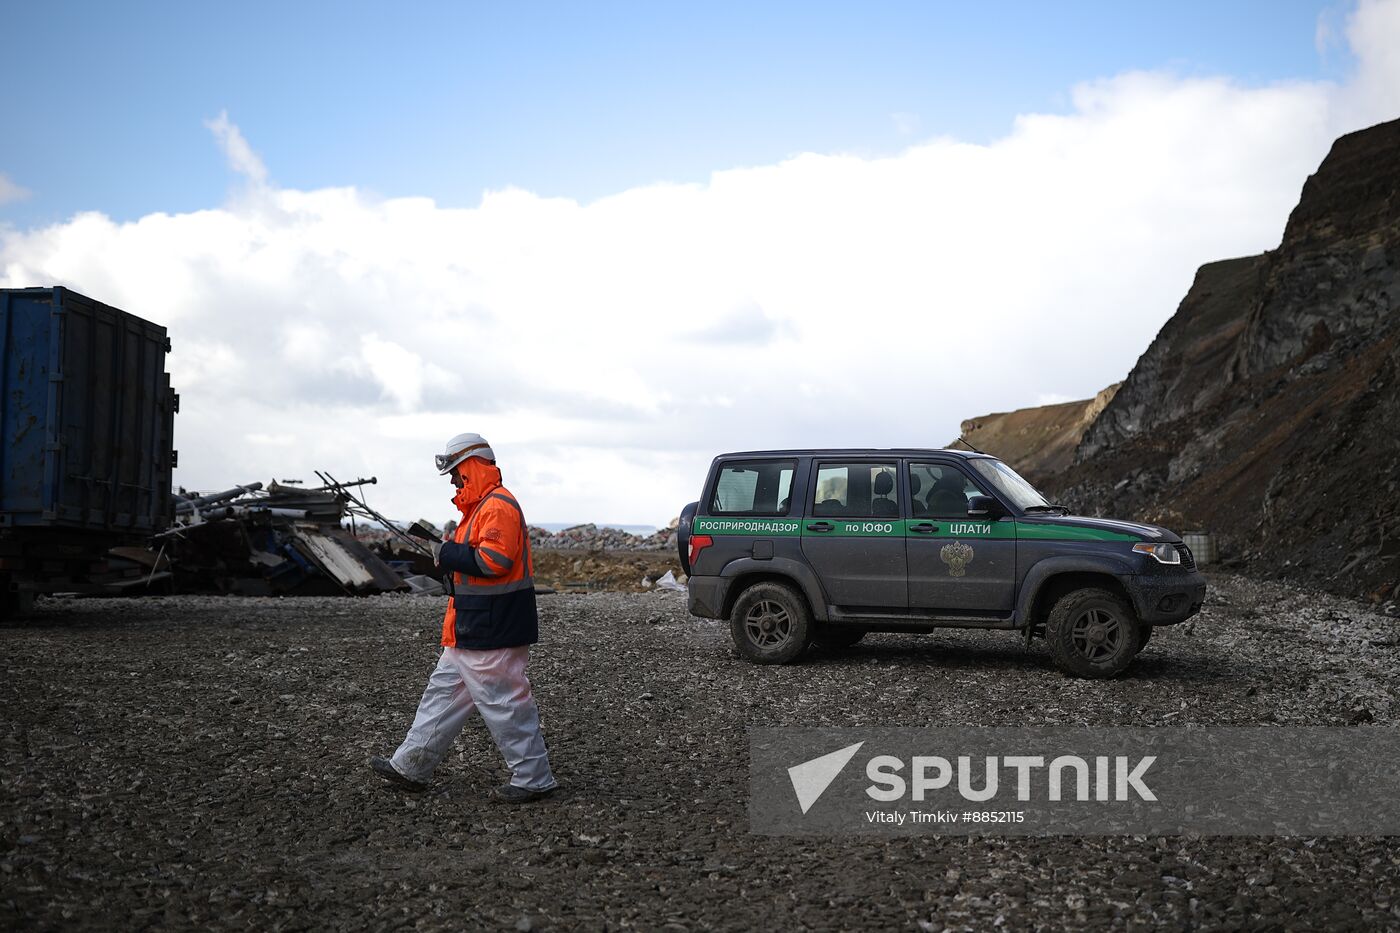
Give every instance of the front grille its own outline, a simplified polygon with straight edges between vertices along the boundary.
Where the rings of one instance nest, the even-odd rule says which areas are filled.
[[[1196,565],[1194,557],[1189,547],[1182,543],[1173,544],[1180,557],[1181,565],[1186,572],[1192,572],[1196,570]]]

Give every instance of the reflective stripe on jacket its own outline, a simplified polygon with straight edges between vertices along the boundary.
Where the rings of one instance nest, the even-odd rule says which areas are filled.
[[[453,541],[444,544],[439,555],[439,566],[453,572],[454,593],[443,621],[442,644],[449,647],[484,650],[532,644],[538,641],[538,623],[533,580],[533,564],[525,520],[520,506],[511,493],[499,485],[488,492],[456,530]]]

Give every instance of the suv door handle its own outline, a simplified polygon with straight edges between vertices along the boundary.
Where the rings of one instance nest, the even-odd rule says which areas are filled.
[[[938,531],[938,526],[932,523],[926,522],[922,522],[908,526],[909,530],[915,533],[922,534],[931,534]]]
[[[807,530],[819,532],[828,532],[834,530],[834,524],[825,521],[809,522],[806,526]]]

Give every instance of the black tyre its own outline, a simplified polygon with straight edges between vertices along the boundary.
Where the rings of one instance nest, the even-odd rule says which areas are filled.
[[[776,583],[758,583],[743,591],[735,602],[730,616],[732,638],[740,654],[750,661],[765,664],[784,664],[795,660],[808,645],[812,629],[809,613],[804,599],[790,587]]]
[[[1140,649],[1142,627],[1132,609],[1118,595],[1103,589],[1087,588],[1074,591],[1061,598],[1051,611],[1046,627],[1047,643],[1056,666],[1067,673],[1085,678],[1109,678],[1122,673]]]
[[[845,625],[822,625],[817,627],[812,637],[813,643],[820,648],[835,649],[843,649],[851,647],[860,642],[868,634],[866,630],[855,626]]]
[[[1138,627],[1140,636],[1137,652],[1139,653],[1146,647],[1152,636],[1154,626],[1140,623]]]

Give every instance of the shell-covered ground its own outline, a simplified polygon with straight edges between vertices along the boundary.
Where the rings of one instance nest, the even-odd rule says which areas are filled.
[[[675,592],[541,596],[542,636],[530,668],[556,773],[566,787],[554,798],[517,808],[489,802],[487,792],[504,778],[498,754],[478,721],[469,726],[428,792],[410,795],[381,783],[364,763],[400,742],[435,657],[442,601],[428,598],[264,599],[195,597],[42,601],[30,622],[1,630],[4,768],[0,772],[0,925],[7,928],[482,929],[1058,929],[1086,927],[1377,928],[1400,925],[1400,846],[1388,838],[1047,837],[779,838],[751,834],[747,814],[749,728],[763,725],[1294,724],[1394,727],[1400,708],[1400,623],[1345,600],[1236,577],[1214,577],[1207,609],[1189,624],[1159,631],[1126,677],[1105,683],[1076,680],[1057,673],[1040,643],[1027,650],[1011,633],[879,634],[844,652],[814,651],[792,667],[757,667],[736,658],[724,624],[691,618]]]

